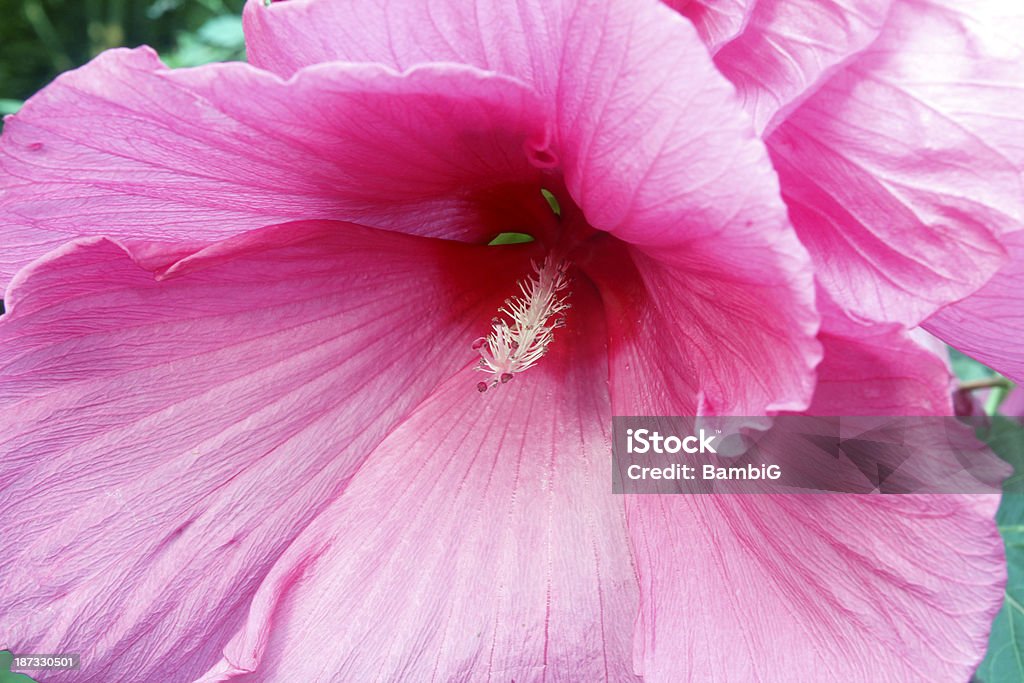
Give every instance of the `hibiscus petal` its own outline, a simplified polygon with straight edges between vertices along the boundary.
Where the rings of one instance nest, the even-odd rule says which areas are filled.
[[[951,345],[1019,383],[1024,383],[1024,276],[1024,230],[1004,238],[1011,260],[981,289],[964,299],[942,309],[924,322],[924,327]]]
[[[610,494],[610,415],[606,385],[607,366],[597,298],[580,284],[574,286],[572,311],[545,359],[507,383],[480,394],[473,388],[480,375],[469,369],[453,378],[382,443],[356,475],[342,497],[319,517],[284,555],[258,591],[249,618],[225,652],[225,658],[203,680],[281,681],[460,680],[634,680],[630,670],[631,631],[636,609],[635,576],[630,562],[621,500]]]
[[[1000,38],[1006,29],[981,13],[999,2],[955,3],[955,10],[924,0],[897,2],[879,39],[784,121],[768,140],[795,227],[817,261],[820,282],[842,306],[864,318],[890,320],[914,326],[942,306],[966,296],[983,285],[1007,258],[998,238],[1018,227],[1024,212],[1024,195],[1020,176],[1024,113],[1019,105],[1024,59],[1022,49]]]
[[[879,324],[863,325],[846,317],[824,293],[819,292],[818,301],[823,314],[822,330],[819,335],[824,351],[823,361],[817,368],[818,379],[812,404],[806,412],[813,415],[833,416],[848,415],[953,415],[952,375],[948,362],[941,354],[946,348],[935,340],[940,348],[930,348],[914,338],[899,326]]]
[[[999,410],[1000,414],[1008,417],[1012,417],[1024,422],[1024,387],[1018,386],[1011,390],[1004,402],[1000,405]]]
[[[334,64],[308,69],[287,82],[244,64],[220,64],[181,70],[167,70],[150,49],[109,51],[81,69],[61,76],[7,120],[0,148],[0,212],[7,227],[0,269],[0,287],[23,265],[70,238],[99,234],[141,241],[176,242],[179,247],[207,243],[247,230],[295,219],[342,219],[426,235],[488,242],[498,231],[519,230],[531,201],[539,206],[537,152],[546,146],[548,132],[534,95],[520,83],[459,65],[431,66],[400,75],[380,66]],[[491,211],[504,195],[518,196],[523,183],[532,188],[511,212]]]
[[[656,282],[647,283],[662,307],[680,305],[680,298],[702,287],[700,304],[682,303],[675,319],[660,326],[664,346],[685,338],[688,348],[672,350],[684,364],[711,347],[725,348],[703,373],[710,410],[763,412],[766,405],[795,409],[805,406],[810,394],[811,370],[817,358],[810,261],[787,219],[774,171],[730,85],[717,71],[691,25],[660,3],[637,0],[585,3],[566,1],[545,3],[483,2],[470,14],[457,2],[364,3],[290,2],[268,7],[250,3],[247,12],[254,61],[285,72],[316,59],[380,60],[403,69],[422,60],[456,60],[515,76],[537,88],[555,123],[555,149],[570,197],[581,209],[588,224],[641,247],[652,259],[638,253]],[[730,319],[721,330],[700,320],[720,298],[722,315],[754,315],[750,320]],[[329,39],[301,42],[297,39],[315,26],[332,26]],[[687,386],[680,404],[692,406],[698,386]],[[651,361],[661,362],[660,347],[652,351]],[[757,346],[771,337],[766,351]]]
[[[248,59],[252,64],[287,77],[307,66],[333,61],[384,63],[400,71],[427,62],[447,62],[476,65],[490,70],[521,75],[533,75],[535,65],[543,72],[556,66],[543,58],[557,53],[559,25],[565,20],[560,16],[565,2],[559,1],[530,6],[517,0],[510,2],[477,2],[469,13],[465,4],[446,0],[367,2],[359,0],[294,0],[268,4],[260,0],[248,0],[243,15]]]
[[[665,0],[665,4],[684,15],[693,22],[704,42],[713,53],[741,33],[749,21],[758,0]]]
[[[747,25],[740,36],[724,47],[715,57],[715,63],[736,86],[759,131],[769,132],[786,113],[812,92],[846,62],[866,47],[877,37],[886,17],[891,0],[758,0]]]
[[[719,495],[631,496],[627,517],[641,578],[641,628],[635,655],[645,681],[713,680],[722,682],[771,681],[913,681],[968,680],[984,653],[989,628],[1001,601],[1005,574],[1002,545],[993,520],[999,496],[866,496],[811,494],[803,495]]]
[[[660,3],[649,0],[613,0],[601,3],[564,0],[542,3],[518,1],[476,2],[472,13],[456,0],[375,3],[296,1],[266,5],[250,1],[245,12],[252,62],[287,76],[306,65],[332,59],[378,62],[402,69],[429,61],[454,61],[512,76],[534,87],[554,124],[553,147],[570,194],[591,225],[628,241],[657,248],[691,249],[694,242],[713,239],[722,258],[760,248],[796,259],[804,251],[789,226],[773,168],[729,82],[719,74],[691,24]],[[807,267],[799,287],[809,284]]]
[[[743,268],[735,267],[714,248],[693,251],[691,261],[667,264],[609,238],[583,267],[599,287],[605,306],[609,329],[613,408],[616,415],[689,415],[702,414],[761,415],[768,411],[799,410],[807,406],[814,387],[814,367],[820,359],[820,344],[814,339],[819,320],[812,306],[813,290],[810,286],[801,299],[793,294],[790,272],[780,267],[773,255],[757,248],[732,255],[743,259]],[[659,412],[631,412],[634,402],[652,401]]]
[[[626,514],[641,581],[641,607],[634,658],[637,671],[648,681],[712,680],[716,681],[924,681],[968,679],[984,653],[988,631],[1001,602],[1005,572],[1002,544],[993,520],[999,496],[937,495],[933,496],[755,495],[667,495],[629,495]],[[824,358],[810,413],[830,415],[949,414],[948,373],[939,358],[891,327],[862,328],[840,316],[836,307],[822,297]],[[671,405],[660,391],[613,394],[614,414],[639,415],[671,414]]]
[[[97,237],[69,244],[21,272],[10,289],[10,309],[0,320],[0,405],[6,424],[0,442],[0,552],[4,565],[0,593],[0,646],[23,652],[80,652],[82,671],[48,674],[47,680],[190,680],[210,667],[244,615],[256,586],[292,539],[340,492],[368,453],[445,378],[474,360],[471,344],[522,269],[529,249],[476,247],[327,222],[273,227],[198,254],[158,282],[116,243]]]

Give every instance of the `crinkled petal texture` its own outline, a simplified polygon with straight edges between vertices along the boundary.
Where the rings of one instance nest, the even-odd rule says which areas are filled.
[[[1019,383],[1024,383],[1024,291],[1024,231],[1019,231],[1004,239],[1011,259],[983,288],[970,296],[941,310],[924,323],[924,327],[951,345]]]
[[[678,11],[692,21],[702,39],[713,53],[740,34],[747,25],[759,0],[665,0],[665,4]]]
[[[636,578],[630,559],[621,500],[609,494],[608,459],[610,418],[604,336],[594,290],[579,285],[574,292],[570,320],[541,364],[480,395],[473,387],[480,374],[467,369],[437,391],[376,449],[336,503],[325,511],[290,548],[258,590],[247,621],[204,681],[484,681],[633,681],[630,658],[632,624],[637,610]]]
[[[804,98],[810,94],[848,60],[854,57],[877,37],[886,17],[891,0],[758,0],[753,9],[750,20],[741,34],[715,55],[715,63],[736,86],[759,131],[769,130]]]
[[[474,13],[452,0],[417,2],[287,2],[268,6],[252,1],[246,8],[246,23],[253,62],[286,75],[309,64],[331,59],[380,61],[399,69],[432,60],[456,61],[507,74],[531,85],[544,103],[555,130],[552,144],[567,190],[589,224],[634,245],[648,299],[661,307],[646,320],[660,325],[656,353],[670,346],[678,364],[692,363],[703,350],[725,341],[710,366],[694,372],[692,367],[674,377],[678,413],[702,404],[709,410],[760,413],[772,406],[799,409],[809,401],[813,366],[820,357],[814,337],[817,327],[810,260],[789,224],[772,166],[730,84],[717,71],[690,23],[654,0],[577,1],[476,3]],[[760,379],[747,371],[770,361],[771,375]],[[715,313],[717,329],[699,319],[703,313]],[[638,329],[630,311],[622,324]],[[682,298],[696,293],[699,298],[692,303]]]
[[[531,206],[542,209],[536,153],[547,145],[548,127],[533,91],[511,79],[456,64],[426,66],[401,75],[381,65],[326,65],[309,68],[287,82],[245,64],[216,64],[195,69],[169,70],[150,49],[108,51],[86,66],[61,76],[7,121],[0,146],[0,209],[5,221],[4,249],[0,261],[0,288],[18,268],[74,236],[104,235],[144,242],[174,242],[177,253],[251,229],[295,219],[341,219],[421,234],[486,242],[501,230],[520,229]],[[148,266],[154,258],[140,248],[135,252]]]
[[[880,37],[862,55],[833,77],[775,130],[768,140],[795,227],[815,258],[821,284],[843,307],[863,318],[917,324],[936,310],[979,289],[1007,259],[999,238],[1017,228],[1024,213],[1019,139],[1024,135],[1024,111],[1019,107],[1024,52],[1006,38],[1006,27],[984,13],[1000,4],[994,0],[968,4],[907,0],[895,3]],[[1018,33],[1023,22],[1013,16]]]
[[[9,312],[0,319],[0,406],[7,424],[0,439],[0,553],[5,568],[0,580],[0,647],[22,652],[80,652],[83,671],[48,674],[46,681],[95,680],[191,680],[213,665],[247,610],[252,592],[296,535],[336,497],[368,454],[442,381],[474,360],[470,344],[505,294],[503,285],[528,266],[523,249],[474,247],[333,223],[302,223],[267,229],[216,245],[178,264],[159,282],[118,244],[100,237],[72,243],[21,272],[10,290]]]

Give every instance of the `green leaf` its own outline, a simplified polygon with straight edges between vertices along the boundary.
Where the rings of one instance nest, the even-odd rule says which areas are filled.
[[[535,241],[534,239],[530,234],[511,232],[508,232],[500,234],[487,244],[490,246],[526,243]]]
[[[1024,490],[1024,425],[1015,420],[1003,417],[995,417],[987,441],[995,452],[1014,466],[1016,472],[1004,484],[1004,494],[997,516],[997,523],[1005,544],[1008,569],[1008,577],[1004,603],[993,625],[986,656],[976,674],[976,679],[984,683],[1000,683],[1024,680],[1024,493],[1019,492]]]
[[[32,678],[24,674],[11,672],[11,666],[13,662],[13,655],[10,651],[4,650],[0,652],[0,683],[36,683]]]
[[[560,204],[557,198],[553,193],[546,189],[541,190],[542,195],[548,203],[550,208],[555,215],[560,217],[561,213]]]
[[[193,33],[186,32],[179,35],[175,49],[163,56],[166,63],[172,67],[191,67],[208,63],[241,59],[244,55],[244,35],[241,18],[233,15],[213,17]]]
[[[956,377],[962,381],[974,381],[993,377],[996,373],[988,367],[956,350],[951,347],[948,348],[951,366]]]
[[[0,99],[0,115],[4,115],[13,114],[20,110],[23,103],[21,100],[8,99]]]
[[[216,17],[206,22],[197,32],[197,37],[206,44],[230,50],[237,50],[244,46],[244,32],[241,18],[233,15],[225,15]]]

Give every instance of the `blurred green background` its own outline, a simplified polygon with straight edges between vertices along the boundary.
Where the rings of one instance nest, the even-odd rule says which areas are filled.
[[[0,0],[0,115],[16,112],[23,101],[63,71],[82,65],[100,52],[111,47],[149,45],[155,48],[169,66],[193,66],[213,61],[245,59],[240,13],[245,0]]]

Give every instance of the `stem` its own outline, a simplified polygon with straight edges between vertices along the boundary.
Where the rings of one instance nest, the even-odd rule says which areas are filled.
[[[1014,386],[1011,381],[1003,377],[992,377],[988,378],[961,382],[958,387],[960,391],[972,391],[995,388],[1000,388],[1008,390]]]

